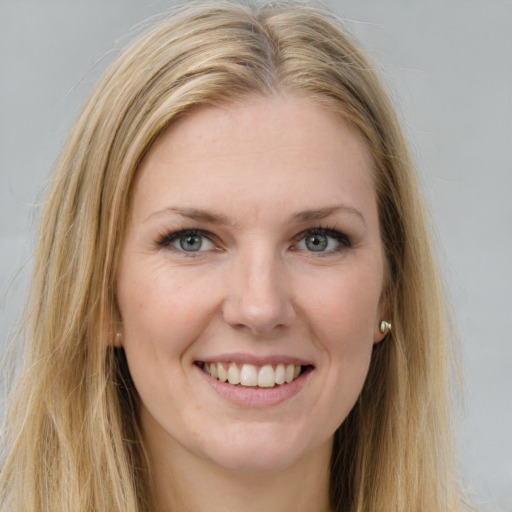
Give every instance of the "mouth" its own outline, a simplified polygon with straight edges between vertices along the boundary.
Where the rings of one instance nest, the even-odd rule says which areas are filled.
[[[220,361],[212,361],[210,362],[196,362],[197,366],[208,375],[214,379],[238,387],[261,388],[272,388],[289,384],[315,368],[311,365],[299,365],[282,363],[257,365],[245,363],[228,362]]]

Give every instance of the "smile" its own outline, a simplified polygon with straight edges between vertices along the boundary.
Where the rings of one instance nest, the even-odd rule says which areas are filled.
[[[242,364],[238,364],[234,362],[204,362],[199,365],[202,370],[213,378],[222,382],[228,383],[235,386],[267,388],[288,384],[292,382],[308,370],[313,368],[309,365],[303,366],[292,364],[266,364],[260,366],[246,363]]]

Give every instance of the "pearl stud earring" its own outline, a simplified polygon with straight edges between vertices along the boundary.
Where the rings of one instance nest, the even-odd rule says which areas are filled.
[[[385,322],[387,321],[382,320],[380,324],[380,331],[382,334],[386,334],[391,331],[392,326],[391,323]]]

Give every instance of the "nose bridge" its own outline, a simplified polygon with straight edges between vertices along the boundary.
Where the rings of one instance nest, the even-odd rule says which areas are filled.
[[[267,333],[278,327],[283,327],[289,325],[295,315],[290,292],[289,281],[284,263],[273,248],[263,244],[253,243],[239,253],[233,262],[229,290],[224,309],[225,320],[234,327],[245,327],[258,334]]]

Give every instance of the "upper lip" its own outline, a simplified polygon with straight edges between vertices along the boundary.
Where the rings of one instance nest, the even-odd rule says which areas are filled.
[[[262,356],[258,356],[245,353],[224,353],[197,359],[197,362],[233,362],[243,364],[251,364],[255,366],[282,364],[293,364],[299,366],[312,366],[312,362],[302,358],[281,354]]]

